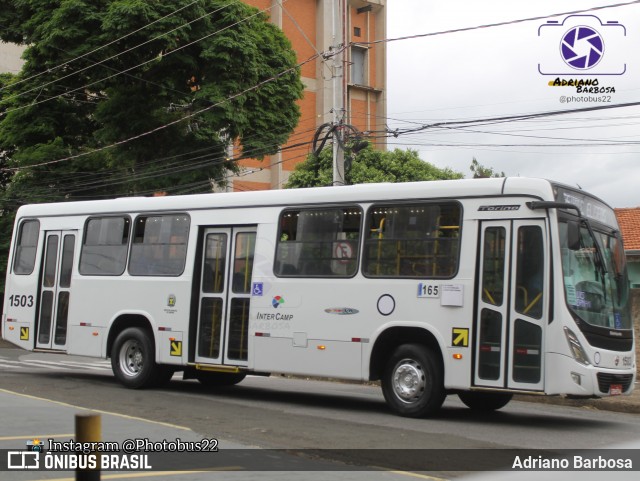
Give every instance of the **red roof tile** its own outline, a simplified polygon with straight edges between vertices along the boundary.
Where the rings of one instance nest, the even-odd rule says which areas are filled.
[[[621,229],[625,250],[640,250],[640,207],[634,208],[618,208],[614,209],[619,224]]]

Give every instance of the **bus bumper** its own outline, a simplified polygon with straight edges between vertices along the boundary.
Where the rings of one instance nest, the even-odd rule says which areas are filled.
[[[630,394],[633,390],[636,377],[636,372],[634,368],[616,369],[606,369],[591,365],[585,366],[577,362],[573,358],[566,355],[551,352],[548,358],[547,370],[552,370],[554,374],[548,373],[545,394],[562,394],[580,397],[606,397],[626,394]],[[563,373],[560,377],[557,373]]]

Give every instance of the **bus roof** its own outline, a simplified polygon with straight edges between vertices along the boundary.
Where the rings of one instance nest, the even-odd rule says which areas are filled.
[[[523,195],[536,197],[543,200],[553,200],[553,189],[550,181],[542,179],[511,177],[510,178],[468,179],[399,183],[360,184],[347,186],[244,192],[217,193],[156,197],[127,197],[105,200],[83,201],[25,205],[19,208],[18,217],[61,215],[74,215],[129,212],[164,211],[168,210],[179,211],[202,209],[299,205],[306,205],[320,203],[339,203],[413,199],[450,199],[510,195]]]

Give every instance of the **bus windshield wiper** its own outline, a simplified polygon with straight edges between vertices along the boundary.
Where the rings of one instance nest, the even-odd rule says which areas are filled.
[[[590,223],[588,219],[583,217],[581,220],[587,228],[589,234],[592,239],[594,246],[594,262],[596,269],[596,276],[599,277],[602,285],[604,299],[605,303],[607,299],[606,285],[605,281],[605,277],[608,271],[605,263],[603,254],[594,232]]]

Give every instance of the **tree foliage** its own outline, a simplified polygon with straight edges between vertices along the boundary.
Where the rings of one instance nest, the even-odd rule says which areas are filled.
[[[0,0],[1,40],[26,44],[24,68],[4,94],[0,109],[0,151],[11,151],[9,166],[24,169],[13,177],[9,194],[13,203],[147,193],[156,190],[176,191],[198,185],[205,190],[208,180],[224,183],[227,168],[235,168],[234,164],[225,160],[226,149],[233,144],[248,156],[259,158],[276,152],[293,130],[300,115],[296,102],[302,95],[302,86],[294,52],[284,34],[257,10],[241,2],[229,0],[157,0]],[[28,166],[71,157],[63,162],[32,168]],[[139,135],[135,141],[118,144]]]
[[[503,172],[497,172],[492,168],[483,166],[479,163],[474,156],[470,169],[473,173],[473,179],[482,178],[491,178],[506,177],[506,174]]]
[[[210,191],[212,183],[224,184],[229,170],[238,170],[234,160],[227,158],[230,145],[247,157],[260,158],[274,153],[285,143],[298,121],[300,113],[296,103],[303,91],[296,55],[282,31],[268,21],[267,14],[236,0],[0,0],[0,40],[25,45],[23,70],[17,75],[0,77],[0,159],[3,177],[0,248],[6,247],[15,208],[25,203],[147,194],[156,191],[179,193]]]
[[[377,182],[401,182],[458,179],[464,175],[448,168],[442,169],[420,159],[417,151],[396,149],[392,151],[386,151],[374,150],[370,144],[355,155],[346,174],[346,180],[348,184],[372,183]],[[303,162],[297,165],[294,172],[290,176],[286,186],[288,188],[322,186],[332,185],[333,179],[333,162],[331,149],[323,149],[318,157],[311,155]]]

